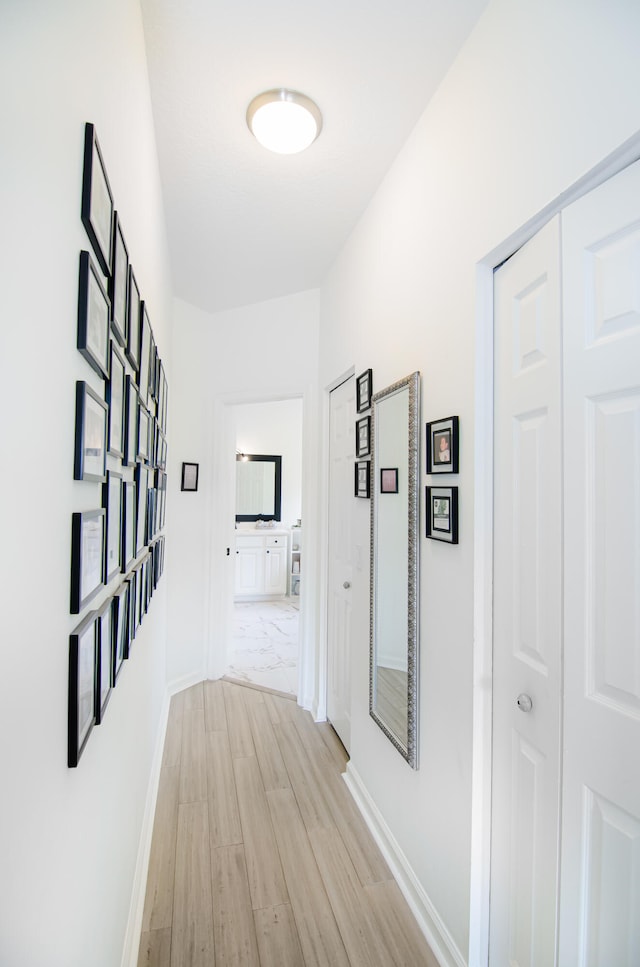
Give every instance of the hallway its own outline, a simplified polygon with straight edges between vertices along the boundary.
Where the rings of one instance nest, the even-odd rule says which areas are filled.
[[[206,681],[175,695],[171,701],[157,803],[138,967],[402,967],[437,967],[437,963],[342,780],[347,756],[329,723],[316,724],[295,702],[268,692],[220,681]]]

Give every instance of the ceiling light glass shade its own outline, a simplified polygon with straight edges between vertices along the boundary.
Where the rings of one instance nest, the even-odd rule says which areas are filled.
[[[297,153],[307,148],[318,136],[322,127],[322,118],[319,108],[311,99],[300,93],[283,89],[277,89],[260,94],[251,101],[246,114],[247,124],[259,143],[269,150],[282,154],[290,154]]]

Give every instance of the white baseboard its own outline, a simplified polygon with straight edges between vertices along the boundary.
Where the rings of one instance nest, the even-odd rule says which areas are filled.
[[[182,676],[168,683],[167,688],[167,694],[170,697],[187,688],[206,680],[206,675],[200,672],[194,673]]]
[[[403,852],[378,809],[356,770],[349,761],[343,778],[365,821],[390,868],[418,924],[441,967],[466,967],[466,961],[416,876]]]
[[[150,854],[153,829],[164,745],[165,741],[171,692],[167,691],[163,701],[147,792],[142,826],[140,836],[127,925],[122,956],[121,967],[137,967]]]

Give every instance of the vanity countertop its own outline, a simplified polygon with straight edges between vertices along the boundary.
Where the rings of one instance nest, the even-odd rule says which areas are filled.
[[[290,529],[282,526],[268,527],[251,527],[238,527],[236,530],[236,537],[249,536],[288,536],[290,533]]]

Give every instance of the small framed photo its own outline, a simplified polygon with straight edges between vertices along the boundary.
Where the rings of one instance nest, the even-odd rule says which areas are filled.
[[[151,331],[150,344],[150,365],[149,388],[149,394],[153,401],[157,404],[157,397],[158,399],[157,388],[158,358],[157,349],[152,329]]]
[[[135,550],[136,556],[141,553],[146,543],[147,525],[146,516],[148,501],[147,495],[148,491],[148,468],[142,464],[137,464],[134,471],[136,486],[136,535]]]
[[[130,654],[139,624],[138,599],[137,595],[138,583],[138,570],[136,567],[127,578],[128,588],[129,620],[129,656]]]
[[[380,493],[398,494],[398,468],[380,468]]]
[[[103,272],[108,277],[111,273],[111,264],[114,212],[113,198],[94,125],[87,122],[85,126],[85,135],[81,218]]]
[[[426,537],[454,544],[458,544],[458,487],[426,487]]]
[[[127,572],[134,562],[136,555],[136,489],[133,481],[124,481],[122,485],[122,558],[121,566],[123,572]]]
[[[106,393],[109,410],[108,431],[108,453],[122,459],[124,455],[124,443],[125,371],[125,362],[112,340],[111,347],[111,354],[109,374],[109,380]]]
[[[453,416],[446,419],[427,423],[426,428],[427,474],[444,473],[458,473],[459,435],[459,416]]]
[[[141,402],[147,407],[150,388],[151,341],[152,337],[151,327],[146,302],[142,301],[140,310],[141,315],[140,355],[139,370],[139,390]]]
[[[88,251],[81,251],[80,256],[78,306],[77,348],[102,379],[107,379],[109,371],[109,332],[111,308],[109,299],[98,270]]]
[[[150,434],[150,416],[148,411],[141,398],[138,408],[137,447],[137,458],[140,462],[149,463],[150,457],[150,450],[149,446]]]
[[[356,497],[363,498],[370,498],[370,468],[371,466],[369,461],[356,461],[355,466],[355,488],[354,492]]]
[[[372,369],[367,369],[361,375],[357,377],[356,386],[356,409],[358,413],[364,412],[371,408],[372,394]]]
[[[74,467],[74,479],[101,482],[106,480],[106,457],[108,406],[84,381],[76,381],[76,421]]]
[[[103,485],[103,504],[106,514],[105,571],[105,583],[109,583],[121,570],[122,558],[121,554],[122,522],[122,475],[112,471],[107,471],[107,481]]]
[[[199,463],[182,462],[182,468],[181,491],[197,491],[198,487]],[[165,466],[162,462],[160,465]]]
[[[116,685],[124,660],[128,658],[129,647],[128,640],[128,582],[124,580],[115,593],[112,599],[113,614],[112,619],[114,634],[112,681]]]
[[[371,449],[371,416],[366,416],[356,421],[356,457],[362,457],[370,455]]]
[[[125,434],[123,464],[125,466],[133,466],[136,462],[138,454],[138,420],[139,398],[137,388],[131,376],[127,374],[125,381],[125,402],[124,425]]]
[[[114,217],[113,240],[113,248],[111,261],[112,269],[109,286],[109,293],[111,304],[111,328],[117,341],[122,347],[126,347],[129,262],[128,250],[125,242],[120,219],[116,211]]]
[[[72,514],[71,593],[71,613],[78,614],[99,593],[104,583],[105,535],[105,509],[84,512],[76,512]]]
[[[128,301],[127,336],[126,355],[133,368],[137,373],[140,363],[141,308],[141,297],[131,264],[129,270]]]
[[[112,685],[113,647],[113,624],[112,620],[113,612],[112,601],[110,597],[98,613],[96,617],[96,680],[95,703],[95,725],[100,724],[103,719],[105,710],[111,695]]]
[[[97,643],[97,628],[95,612],[91,612],[70,635],[69,652],[68,730],[68,767],[73,768],[77,767],[81,755],[85,747],[95,720],[96,647]]]

